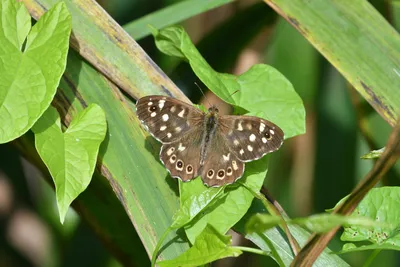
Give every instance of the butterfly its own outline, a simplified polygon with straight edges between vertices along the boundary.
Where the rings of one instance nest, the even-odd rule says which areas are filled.
[[[153,137],[162,143],[160,154],[160,159],[173,178],[178,178],[185,182],[200,176],[204,184],[211,187],[216,187],[233,183],[242,177],[245,167],[245,162],[256,160],[271,152],[278,150],[282,145],[284,138],[284,133],[278,126],[269,121],[252,116],[219,115],[217,107],[211,106],[206,113],[191,105],[171,97],[153,95],[140,98],[135,105],[138,118]]]

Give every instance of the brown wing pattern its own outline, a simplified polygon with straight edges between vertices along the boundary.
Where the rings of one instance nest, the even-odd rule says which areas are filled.
[[[162,96],[147,96],[139,99],[136,104],[137,115],[139,119],[154,138],[163,143],[171,143],[180,139],[181,138],[197,125],[202,123],[204,119],[204,113],[198,109],[188,104],[173,98]]]
[[[180,140],[172,143],[164,144],[161,149],[160,154],[160,158],[164,165],[170,173],[172,177],[178,178],[185,182],[190,180],[198,176],[200,171],[200,157],[201,135],[201,129],[199,129],[191,132]]]
[[[210,149],[207,153],[205,162],[201,169],[201,176],[203,183],[209,186],[216,187],[221,186],[227,184],[232,184],[242,176],[244,171],[244,163],[238,159],[236,155],[232,152],[228,146],[224,137],[217,133],[211,142]]]
[[[284,133],[279,127],[271,122],[265,120],[257,117],[247,116],[220,116],[219,121],[218,130],[221,135],[225,137],[229,149],[236,154],[236,155],[241,161],[246,162],[258,159],[262,157],[266,154],[278,150],[282,144],[284,139]]]

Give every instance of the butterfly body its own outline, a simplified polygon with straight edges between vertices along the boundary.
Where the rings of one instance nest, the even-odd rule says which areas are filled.
[[[163,144],[160,153],[160,159],[172,176],[184,181],[188,181],[200,175],[204,183],[209,186],[218,186],[233,183],[243,175],[245,162],[258,159],[266,154],[276,150],[280,147],[283,141],[283,131],[276,125],[266,120],[257,117],[220,115],[217,108],[213,106],[206,113],[186,103],[170,97],[160,96],[147,96],[137,100],[137,116],[150,133]]]

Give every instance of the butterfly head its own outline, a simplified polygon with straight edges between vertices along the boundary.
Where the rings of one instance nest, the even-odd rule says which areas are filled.
[[[216,105],[212,105],[208,110],[209,113],[213,115],[218,113],[219,111]]]

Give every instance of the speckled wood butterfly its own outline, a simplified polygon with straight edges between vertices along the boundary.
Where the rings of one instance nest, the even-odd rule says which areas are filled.
[[[160,153],[160,159],[172,176],[184,181],[188,181],[200,175],[203,182],[208,186],[216,187],[233,183],[243,175],[245,162],[256,160],[271,152],[276,151],[283,144],[284,133],[278,126],[269,121],[257,117],[245,116],[219,115],[216,106],[211,107],[206,113],[195,107],[171,97],[153,95],[140,98],[137,102],[137,116],[152,136],[163,144]]]

